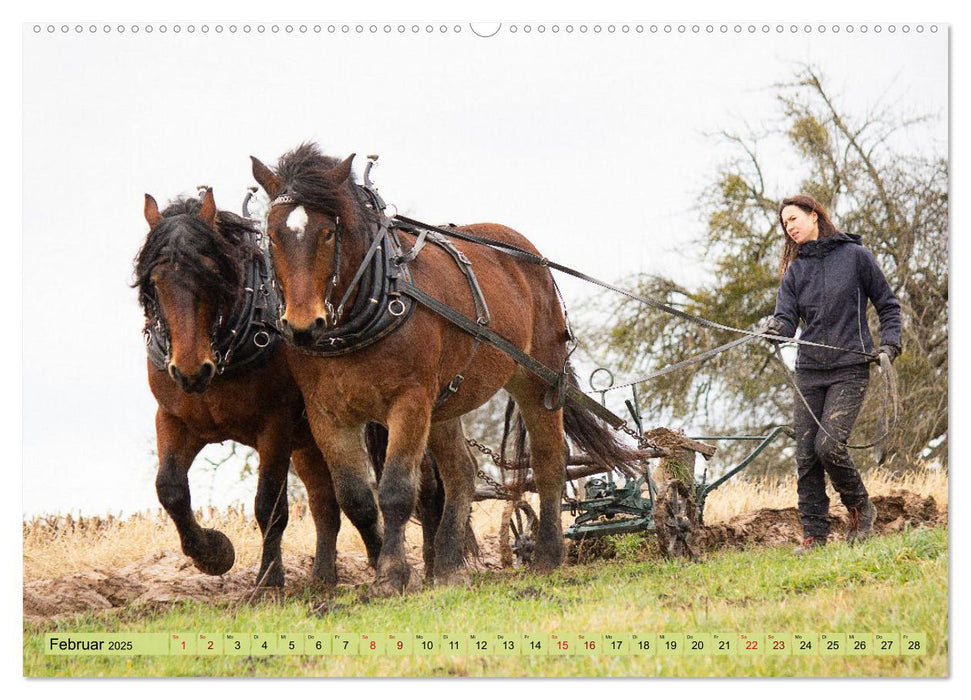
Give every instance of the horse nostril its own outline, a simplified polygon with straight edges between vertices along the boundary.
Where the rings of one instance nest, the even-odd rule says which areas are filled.
[[[289,327],[289,323],[287,319],[285,318],[281,318],[280,321],[281,326],[285,328]]]
[[[314,324],[315,329],[321,329],[325,328],[326,324],[326,320],[322,317],[317,317]]]
[[[199,376],[202,381],[207,381],[213,377],[215,373],[215,366],[213,362],[207,360],[203,364],[200,370]]]
[[[174,381],[180,381],[181,374],[175,364],[170,362],[167,368],[167,371],[170,377]]]

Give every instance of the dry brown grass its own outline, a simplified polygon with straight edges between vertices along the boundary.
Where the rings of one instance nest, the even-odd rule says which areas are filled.
[[[124,567],[152,553],[167,551],[180,552],[180,545],[175,526],[163,511],[141,513],[125,519],[46,517],[23,523],[24,581],[55,578],[93,569],[112,569]],[[196,514],[202,526],[219,529],[230,538],[236,550],[236,567],[252,566],[259,562],[262,541],[256,520],[239,507],[221,511],[207,509]],[[290,519],[283,541],[284,556],[312,555],[315,549],[316,535],[312,519],[304,504],[293,504],[290,511]],[[480,537],[497,533],[503,503],[494,501],[475,505],[473,513],[473,526]],[[354,527],[344,517],[338,539],[338,551],[365,553],[363,542]],[[407,529],[407,540],[420,548],[422,533],[419,524],[410,523]]]
[[[710,494],[705,507],[705,522],[710,523],[723,522],[741,514],[765,508],[781,508],[794,507],[797,503],[795,474],[782,477],[769,477],[757,480],[738,479],[730,480]],[[946,511],[948,502],[948,484],[946,471],[924,469],[914,470],[903,475],[895,475],[882,469],[873,469],[863,475],[864,483],[872,496],[885,496],[898,489],[906,490],[920,495],[933,497],[941,510]],[[835,504],[839,502],[838,496],[828,487],[831,503]]]
[[[180,551],[177,533],[170,519],[161,510],[135,515],[125,520],[92,518],[74,519],[61,517],[37,518],[23,524],[24,580],[52,579],[92,569],[114,569],[126,566],[152,553]],[[764,508],[790,508],[797,502],[794,477],[730,481],[712,493],[706,506],[705,521],[710,524]],[[220,529],[233,541],[237,555],[236,567],[258,564],[261,548],[260,532],[254,518],[238,508],[219,511],[209,509],[198,515],[203,526]],[[863,477],[872,495],[886,495],[896,489],[905,489],[924,496],[933,496],[942,510],[947,508],[948,490],[946,473],[924,470],[897,477],[883,471],[871,471]],[[284,537],[284,556],[313,555],[316,537],[312,519],[302,503],[291,506],[290,522]],[[472,525],[480,539],[497,534],[503,503],[498,500],[474,504]],[[344,519],[337,544],[341,552],[364,552],[363,544],[356,530]],[[420,547],[421,527],[411,523],[407,532],[407,539]],[[572,520],[569,513],[564,513],[564,524]]]

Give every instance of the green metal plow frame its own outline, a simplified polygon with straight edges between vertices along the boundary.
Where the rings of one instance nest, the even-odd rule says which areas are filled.
[[[585,488],[585,499],[562,503],[562,510],[577,514],[574,523],[563,533],[567,538],[578,539],[653,530],[657,488],[647,471],[643,475],[633,479],[626,479],[622,487],[614,482],[612,473],[608,473],[606,478],[596,478],[588,481]],[[705,501],[710,493],[744,469],[771,443],[782,433],[786,432],[787,426],[777,426],[766,435],[698,436],[690,439],[702,441],[759,441],[758,445],[738,464],[712,483],[707,484],[707,469],[701,482],[694,485],[695,494],[698,510],[698,522],[702,524]],[[646,498],[642,490],[646,482],[647,488]]]

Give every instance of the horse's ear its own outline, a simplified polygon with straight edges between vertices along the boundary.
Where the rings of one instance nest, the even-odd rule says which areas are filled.
[[[213,229],[217,228],[216,223],[217,210],[215,202],[212,188],[207,188],[199,213],[199,217],[209,228]]]
[[[156,201],[150,194],[146,193],[145,195],[144,214],[146,220],[151,228],[153,228],[163,219],[159,211],[158,206]]]
[[[250,156],[252,163],[252,172],[255,179],[271,199],[275,199],[283,188],[280,181],[267,166],[254,156]]]
[[[356,154],[353,153],[349,156],[336,167],[327,172],[327,176],[337,185],[341,185],[350,177],[353,160]]]

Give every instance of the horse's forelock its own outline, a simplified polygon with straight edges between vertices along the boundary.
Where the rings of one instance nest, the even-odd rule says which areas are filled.
[[[253,230],[250,223],[228,212],[218,212],[219,232],[212,231],[196,216],[202,204],[193,197],[171,201],[162,214],[163,218],[150,232],[136,259],[134,287],[138,289],[139,302],[148,312],[153,298],[151,277],[155,269],[161,264],[174,264],[185,276],[185,282],[211,294],[220,304],[231,302],[240,291],[243,283],[243,265],[255,256],[260,255],[258,248],[250,242],[247,232]],[[218,274],[213,273],[206,260],[210,260],[217,266]]]
[[[353,172],[344,183],[336,183],[329,177],[329,173],[341,163],[339,159],[323,155],[315,143],[304,143],[279,158],[276,175],[283,182],[285,192],[294,197],[297,201],[332,217],[341,216],[346,228],[356,230],[367,217],[367,210],[362,207],[356,192],[356,182]]]

